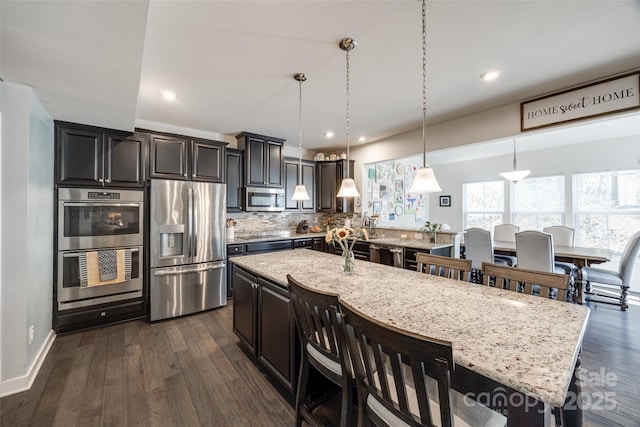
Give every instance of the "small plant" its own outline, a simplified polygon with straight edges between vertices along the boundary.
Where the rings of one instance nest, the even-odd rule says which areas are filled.
[[[442,224],[437,223],[433,222],[433,223],[427,220],[424,225],[422,229],[425,232],[429,234],[434,233],[441,230],[442,228]]]

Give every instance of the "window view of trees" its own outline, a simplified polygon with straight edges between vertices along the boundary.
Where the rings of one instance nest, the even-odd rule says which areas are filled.
[[[635,171],[624,171],[578,174],[574,175],[574,189],[576,201],[575,221],[576,229],[576,245],[590,247],[609,248],[621,253],[627,240],[632,234],[640,229],[640,171]]]
[[[564,223],[565,205],[565,178],[563,174],[556,176],[538,177],[525,179],[513,185],[513,211],[512,218],[513,224],[518,225],[521,230],[537,230],[542,231],[544,227],[555,225],[560,225]]]
[[[492,230],[494,226],[503,223],[504,207],[504,184],[501,179],[496,181],[488,181],[463,184],[464,204],[464,228],[478,227],[483,229]]]

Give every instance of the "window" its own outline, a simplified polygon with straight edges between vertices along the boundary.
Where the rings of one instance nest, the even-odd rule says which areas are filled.
[[[627,240],[635,231],[640,230],[640,170],[631,171],[621,171],[579,174],[574,175],[574,180],[576,199],[576,246],[608,248],[621,253]]]
[[[464,228],[478,227],[488,230],[492,230],[494,226],[503,222],[504,206],[504,184],[502,180],[463,184],[464,204],[463,221],[464,219]]]
[[[563,174],[556,176],[552,176],[531,178],[525,179],[513,185],[513,205],[512,220],[513,224],[519,226],[521,230],[541,230],[545,227],[555,225],[564,225],[565,201],[565,179]]]

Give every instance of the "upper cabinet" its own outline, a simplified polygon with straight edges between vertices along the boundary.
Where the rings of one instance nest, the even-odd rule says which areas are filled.
[[[244,186],[268,187],[281,188],[284,186],[284,168],[283,145],[286,140],[267,136],[254,134],[246,132],[242,132],[235,137],[238,139],[238,149],[244,150],[244,171],[245,173]]]
[[[63,122],[56,122],[56,173],[58,185],[78,185],[128,187],[140,187],[144,186],[145,173],[144,169],[147,143],[144,135]]]
[[[348,176],[353,177],[354,161],[340,160],[336,161],[322,161],[316,163],[316,211],[323,212],[354,213],[354,198],[338,198],[336,195],[344,178]]]
[[[294,158],[285,157],[284,162],[285,180],[285,209],[295,211],[307,211],[311,212],[315,211],[315,161],[302,160],[302,182],[310,196],[310,200],[300,201],[291,200],[298,182],[298,177],[299,163],[298,159]]]
[[[149,133],[150,145],[150,177],[183,180],[189,180],[213,182],[225,182],[225,177],[224,167],[225,163],[225,149],[226,143],[222,142],[191,138],[185,136]]]
[[[243,170],[244,166],[243,161],[243,152],[235,149],[226,149],[226,173],[227,195],[227,211],[241,211],[241,199],[240,192],[243,185],[242,181],[243,177]]]

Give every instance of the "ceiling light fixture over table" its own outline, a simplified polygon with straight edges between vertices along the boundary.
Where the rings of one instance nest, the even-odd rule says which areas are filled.
[[[517,170],[516,149],[516,141],[514,137],[513,144],[513,171],[500,173],[502,177],[512,182],[516,183],[524,178],[530,174],[530,170]]]
[[[310,197],[302,180],[302,82],[306,81],[306,77],[304,73],[297,73],[292,77],[299,82],[299,104],[298,127],[299,153],[298,176],[298,183],[295,188],[292,198],[293,201],[302,200],[310,200]]]
[[[353,50],[356,46],[356,41],[350,38],[343,38],[339,44],[339,47],[346,52],[346,125],[347,147],[347,158],[346,156],[347,164],[347,177],[342,180],[341,186],[337,194],[337,197],[358,197],[360,196],[354,181],[349,175],[350,140],[350,118],[349,99],[350,95],[349,88],[349,80],[350,76],[349,71],[349,51]]]
[[[426,157],[426,69],[426,2],[423,0],[422,3],[422,87],[422,126],[423,148],[423,166],[417,172],[412,185],[408,191],[412,193],[421,193],[438,192],[442,190],[438,183],[432,168],[427,166]]]

